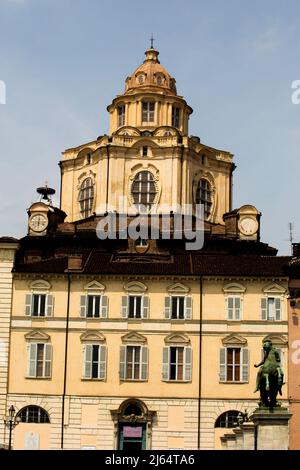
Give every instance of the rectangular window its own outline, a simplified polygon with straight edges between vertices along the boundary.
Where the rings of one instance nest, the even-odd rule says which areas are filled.
[[[227,303],[227,319],[230,320],[240,320],[241,318],[241,310],[242,300],[240,296],[231,296],[226,299]]]
[[[98,318],[100,317],[101,297],[100,295],[88,295],[87,298],[87,317]]]
[[[121,380],[147,380],[148,368],[148,348],[145,346],[121,346],[120,355],[120,376]]]
[[[172,346],[163,348],[163,368],[162,379],[165,381],[191,381],[192,373],[192,349],[189,347],[174,347]]]
[[[128,318],[141,318],[141,314],[142,298],[141,296],[129,296],[129,303]]]
[[[32,299],[32,304],[33,302],[32,309],[32,315],[35,316],[45,316],[46,310],[46,295],[44,294],[33,294]]]
[[[89,344],[85,346],[84,368],[84,372],[83,376],[87,379],[105,379],[106,375],[106,345],[93,345]]]
[[[233,348],[230,347],[226,348],[220,348],[220,382],[248,382],[249,353],[247,348]]]
[[[179,128],[180,124],[180,108],[176,107],[177,106],[172,106],[172,126],[178,128]]]
[[[124,126],[125,124],[125,105],[122,105],[118,107],[118,127]]]
[[[47,378],[51,376],[51,364],[52,346],[49,344],[36,343],[32,343],[27,347],[29,348],[28,355],[29,353],[28,362],[28,376],[30,377]]]
[[[142,102],[142,122],[154,122],[154,118],[155,104],[154,102],[144,102],[146,101]]]
[[[184,312],[185,308],[184,307],[185,301],[185,297],[176,297],[174,296],[171,298],[172,302],[172,314],[171,318],[174,319],[184,319]]]
[[[266,297],[261,299],[261,314],[262,320],[273,321],[280,321],[281,319],[281,301],[280,297]]]
[[[142,153],[143,157],[149,156],[148,155],[148,147],[147,146],[143,146],[142,151]]]
[[[26,316],[43,317],[48,316],[52,316],[53,314],[54,299],[53,295],[47,294],[27,294],[25,302],[25,312]]]

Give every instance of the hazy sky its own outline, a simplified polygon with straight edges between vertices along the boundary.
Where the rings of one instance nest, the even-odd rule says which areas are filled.
[[[45,182],[59,190],[60,177],[58,164],[62,150],[90,141],[108,132],[108,115],[106,107],[116,95],[123,92],[125,79],[142,62],[152,31],[161,62],[176,79],[178,91],[195,110],[190,120],[190,134],[198,135],[205,144],[231,151],[235,156],[236,170],[234,174],[234,208],[247,203],[254,204],[262,213],[262,240],[278,248],[281,254],[289,254],[288,223],[293,221],[295,241],[300,241],[299,201],[300,197],[300,106],[292,103],[292,82],[300,78],[300,1],[252,0],[187,0],[117,1],[91,0],[0,0],[0,80],[6,83],[7,92],[6,105],[0,104],[0,235],[24,236],[27,228],[27,208],[36,198],[35,188]]]

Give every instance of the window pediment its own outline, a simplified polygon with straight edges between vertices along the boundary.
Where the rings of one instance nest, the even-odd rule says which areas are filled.
[[[245,292],[246,290],[246,288],[242,285],[238,283],[230,283],[223,287],[223,289],[224,293],[228,294],[233,293],[241,293],[241,294]]]
[[[50,340],[50,336],[42,331],[38,330],[33,330],[26,334],[25,333],[25,337],[26,341],[44,341],[42,342],[48,341]]]
[[[33,291],[49,291],[51,288],[51,284],[48,282],[44,280],[37,280],[30,283],[30,289]]]
[[[190,288],[187,287],[180,283],[175,283],[167,288],[168,293],[173,294],[173,293],[180,294],[185,294],[189,293],[190,289]]]
[[[226,347],[244,347],[247,345],[247,341],[246,338],[236,334],[231,334],[222,339],[222,344]]]
[[[284,295],[286,293],[286,289],[280,285],[275,283],[273,283],[263,288],[263,292],[266,294]]]
[[[185,345],[189,344],[190,343],[190,339],[185,334],[177,333],[170,333],[165,339],[165,344]]]
[[[124,285],[124,290],[129,293],[133,292],[134,293],[142,293],[147,291],[147,286],[141,282],[135,281],[131,281],[133,282],[128,282],[128,283]]]
[[[263,342],[269,340],[272,342],[273,346],[280,348],[286,347],[288,346],[288,342],[287,338],[283,335],[274,335],[270,334],[272,335],[267,335],[263,340]]]
[[[106,288],[104,285],[97,281],[92,281],[85,285],[84,289],[88,291],[99,291],[104,292]]]
[[[123,343],[138,343],[143,344],[147,342],[147,338],[144,336],[136,332],[132,332],[128,333],[121,338]]]
[[[105,342],[106,340],[105,336],[99,331],[90,331],[82,334],[80,337],[81,342]]]

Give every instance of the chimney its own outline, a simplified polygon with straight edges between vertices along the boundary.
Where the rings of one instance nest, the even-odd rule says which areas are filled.
[[[71,271],[82,270],[82,255],[69,255],[68,258],[68,270]]]

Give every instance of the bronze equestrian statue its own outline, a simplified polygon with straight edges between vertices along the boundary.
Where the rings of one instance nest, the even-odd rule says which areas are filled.
[[[260,367],[257,375],[256,388],[254,392],[260,390],[260,406],[272,408],[278,405],[276,398],[277,398],[277,394],[282,395],[281,389],[283,384],[283,373],[280,362],[280,356],[278,351],[273,346],[271,340],[265,340],[263,343],[264,357],[262,361],[254,367]]]

